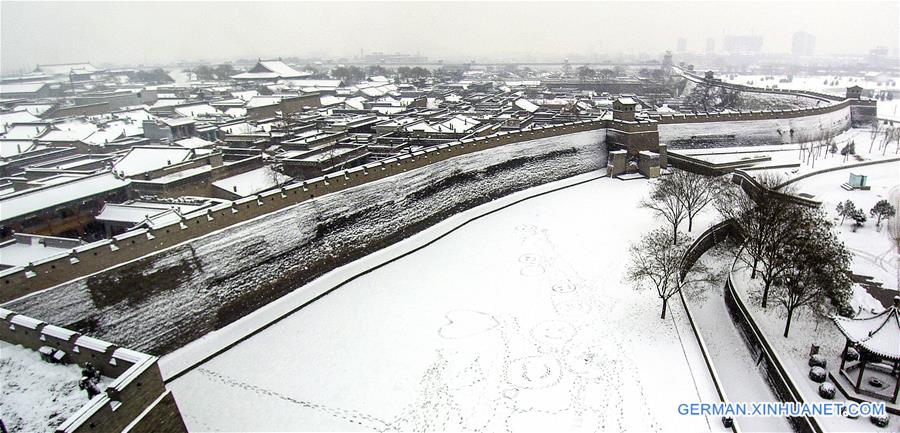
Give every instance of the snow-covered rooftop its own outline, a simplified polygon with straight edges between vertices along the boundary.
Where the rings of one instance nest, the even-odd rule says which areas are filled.
[[[235,79],[266,79],[295,78],[311,75],[309,73],[297,71],[280,60],[268,60],[266,61],[260,61],[252,68],[247,72],[231,76]]]
[[[0,134],[5,133],[9,127],[16,123],[21,123],[38,122],[42,120],[40,118],[27,111],[14,111],[10,112],[0,113]]]
[[[45,258],[67,253],[73,248],[83,243],[76,239],[60,238],[32,235],[17,235],[12,239],[0,244],[0,265],[13,266],[26,266],[30,263],[36,262]]]
[[[131,182],[126,179],[121,179],[107,172],[56,185],[22,191],[21,193],[7,195],[0,198],[0,208],[2,212],[0,216],[0,221],[4,221],[33,213],[62,204],[112,191],[126,186]]]
[[[67,64],[58,64],[38,65],[35,71],[47,74],[56,75],[67,75],[74,72],[77,73],[92,73],[100,71],[89,63],[69,63]]]
[[[133,148],[121,159],[115,163],[114,168],[115,171],[125,176],[132,176],[159,169],[188,160],[194,155],[193,150],[178,146],[139,146]]]
[[[207,148],[213,146],[215,143],[208,141],[198,137],[191,137],[179,140],[174,142],[175,145],[190,149]]]
[[[832,319],[837,327],[851,342],[856,343],[865,350],[881,357],[893,360],[900,360],[900,295],[895,300],[895,305],[881,313],[874,316],[862,318],[848,318],[837,316]]]
[[[276,187],[290,180],[290,177],[278,172],[267,166],[253,170],[213,182],[213,186],[237,195],[244,197],[253,195]]]

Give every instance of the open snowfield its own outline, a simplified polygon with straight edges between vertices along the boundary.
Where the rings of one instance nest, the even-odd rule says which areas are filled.
[[[648,181],[621,181],[603,178],[527,200],[473,221],[424,248],[355,279],[169,383],[190,431],[378,430],[584,431],[722,431],[721,420],[677,415],[678,403],[719,401],[680,303],[672,302],[669,319],[659,320],[660,304],[654,293],[634,291],[622,278],[628,244],[656,222],[649,213],[636,205],[648,189]],[[427,236],[446,221],[412,237]],[[217,332],[226,335],[238,322]]]
[[[886,287],[896,290],[900,287],[900,255],[888,227],[890,222],[882,221],[882,227],[877,229],[875,219],[869,216],[869,211],[878,200],[887,199],[893,204],[895,208],[900,209],[900,161],[884,163],[835,171],[812,176],[801,180],[794,184],[799,192],[813,195],[815,200],[823,201],[822,208],[840,224],[839,237],[854,254],[852,269],[855,273],[872,277]],[[838,203],[849,199],[853,201],[857,207],[863,209],[869,219],[864,226],[853,232],[853,223],[848,219],[842,225],[835,209]],[[848,180],[850,173],[866,175],[871,189],[867,191],[863,190],[846,191],[839,186]]]
[[[794,76],[791,82],[778,82],[787,77],[783,75],[773,75],[771,79],[766,80],[764,75],[734,75],[734,79],[730,74],[721,74],[720,78],[727,82],[763,88],[769,86],[776,86],[781,89],[802,90],[812,91],[840,96],[845,96],[846,88],[855,85],[861,86],[865,89],[884,90],[892,88],[884,85],[880,85],[875,81],[862,76],[842,76],[837,78],[833,75],[798,76]],[[887,76],[888,80],[900,81],[900,77]]]
[[[729,74],[720,77],[727,82],[763,88],[769,86],[776,86],[781,89],[804,90],[842,96],[846,96],[846,88],[857,84],[867,90],[872,90],[876,92],[892,90],[896,91],[896,86],[880,85],[875,81],[861,77],[843,76],[836,80],[834,76],[795,76],[790,83],[779,83],[785,76],[773,76],[773,79],[765,80],[763,75],[735,75],[733,79]],[[878,118],[900,120],[900,99],[894,98],[893,100],[877,101],[877,114]],[[888,80],[900,81],[900,77],[890,76]]]

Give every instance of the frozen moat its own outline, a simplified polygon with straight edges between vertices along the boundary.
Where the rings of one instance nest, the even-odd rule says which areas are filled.
[[[169,383],[189,428],[198,431],[372,430],[387,431],[460,430],[488,431],[571,430],[598,431],[722,431],[721,420],[677,415],[678,403],[719,401],[680,303],[675,302],[668,320],[659,319],[659,301],[652,292],[636,292],[622,279],[628,244],[655,222],[650,214],[636,205],[649,186],[646,181],[622,181],[602,178],[520,202],[466,224],[428,246],[356,278]],[[163,359],[176,357],[197,347],[188,346]],[[443,229],[440,224],[416,236]]]

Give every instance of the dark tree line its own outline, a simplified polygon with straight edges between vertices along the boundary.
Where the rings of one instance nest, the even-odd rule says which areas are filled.
[[[726,218],[732,218],[744,241],[744,253],[740,256],[751,268],[751,279],[762,278],[761,307],[767,308],[771,297],[786,310],[785,334],[787,338],[794,313],[801,308],[807,308],[820,315],[830,307],[846,313],[851,290],[850,272],[851,254],[837,237],[834,225],[820,209],[801,205],[785,198],[794,191],[784,187],[776,190],[776,186],[782,183],[778,177],[764,177],[760,179],[763,189],[752,198],[738,188],[733,188],[720,195],[716,205]]]
[[[150,84],[164,84],[174,82],[174,81],[162,68],[158,68],[150,70],[139,70],[126,73],[130,81],[134,82]]]
[[[751,197],[737,186],[721,179],[676,170],[654,182],[649,198],[642,201],[642,205],[650,209],[670,226],[671,230],[658,227],[630,247],[630,261],[625,277],[639,288],[654,288],[663,303],[663,319],[670,297],[702,281],[709,281],[709,270],[699,263],[682,277],[681,266],[691,244],[689,236],[679,234],[679,226],[685,220],[690,221],[712,202],[724,217],[733,220],[741,237],[745,243],[741,257],[751,268],[751,279],[762,278],[761,304],[764,309],[772,298],[786,313],[784,334],[787,338],[796,311],[805,308],[823,316],[831,307],[846,313],[851,289],[850,272],[851,254],[836,235],[833,223],[818,209],[799,204],[789,199],[791,190],[776,187],[782,183],[780,178],[761,176],[762,188]]]
[[[231,64],[222,64],[213,66],[203,65],[198,66],[192,70],[197,80],[226,80],[238,73]]]

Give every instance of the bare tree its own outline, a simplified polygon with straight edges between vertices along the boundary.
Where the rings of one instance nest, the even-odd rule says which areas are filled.
[[[688,215],[687,210],[682,200],[675,189],[675,185],[671,182],[667,182],[663,178],[657,180],[653,186],[649,197],[641,201],[641,206],[652,210],[654,213],[663,218],[672,226],[672,244],[678,244],[678,229],[680,225]]]
[[[767,307],[769,293],[772,285],[782,277],[792,266],[792,259],[790,255],[790,250],[796,242],[806,236],[802,227],[808,226],[812,211],[808,208],[783,200],[769,200],[762,206],[758,205],[756,214],[766,223],[759,236],[760,249],[761,253],[756,259],[762,266],[760,274],[764,284],[761,303],[762,308]]]
[[[891,127],[885,127],[882,134],[882,139],[878,147],[882,149],[882,155],[885,156],[889,143],[894,140],[898,133],[897,128]]]
[[[687,215],[688,225],[688,232],[692,232],[693,219],[708,205],[713,202],[717,193],[722,187],[722,183],[721,179],[714,177],[710,177],[692,173],[682,170],[674,170],[671,174],[661,179],[660,182],[670,184],[663,189],[672,193],[681,203],[684,208]]]
[[[872,151],[872,149],[878,137],[881,133],[883,128],[882,128],[881,124],[878,123],[876,118],[876,121],[872,125],[870,132],[870,136],[871,140],[869,152],[870,154]]]
[[[801,308],[810,308],[816,314],[823,315],[830,305],[840,310],[846,307],[850,298],[852,282],[849,278],[849,267],[851,260],[851,254],[837,238],[832,230],[832,224],[819,212],[810,211],[806,220],[797,224],[796,229],[805,235],[793,239],[788,247],[783,250],[784,260],[788,264],[777,280],[773,297],[786,311],[784,338],[788,337],[791,324],[795,311]]]
[[[697,287],[700,282],[708,281],[709,270],[701,263],[696,263],[684,279],[679,278],[683,259],[691,243],[689,236],[683,235],[681,241],[673,244],[668,239],[668,234],[666,229],[659,227],[643,235],[639,242],[629,247],[630,262],[626,272],[626,279],[635,284],[635,289],[654,289],[662,302],[661,320],[666,318],[667,306],[669,299],[683,290]]]
[[[716,207],[725,218],[730,218],[735,222],[740,233],[745,242],[745,247],[750,259],[747,263],[752,266],[751,279],[756,279],[759,265],[765,256],[767,249],[773,246],[777,241],[776,237],[783,231],[790,222],[788,212],[790,204],[780,195],[793,193],[793,189],[789,187],[783,187],[775,193],[775,188],[783,182],[783,177],[772,174],[764,174],[756,177],[762,189],[756,192],[752,197],[739,188],[735,187],[727,188],[722,186],[716,194]]]

